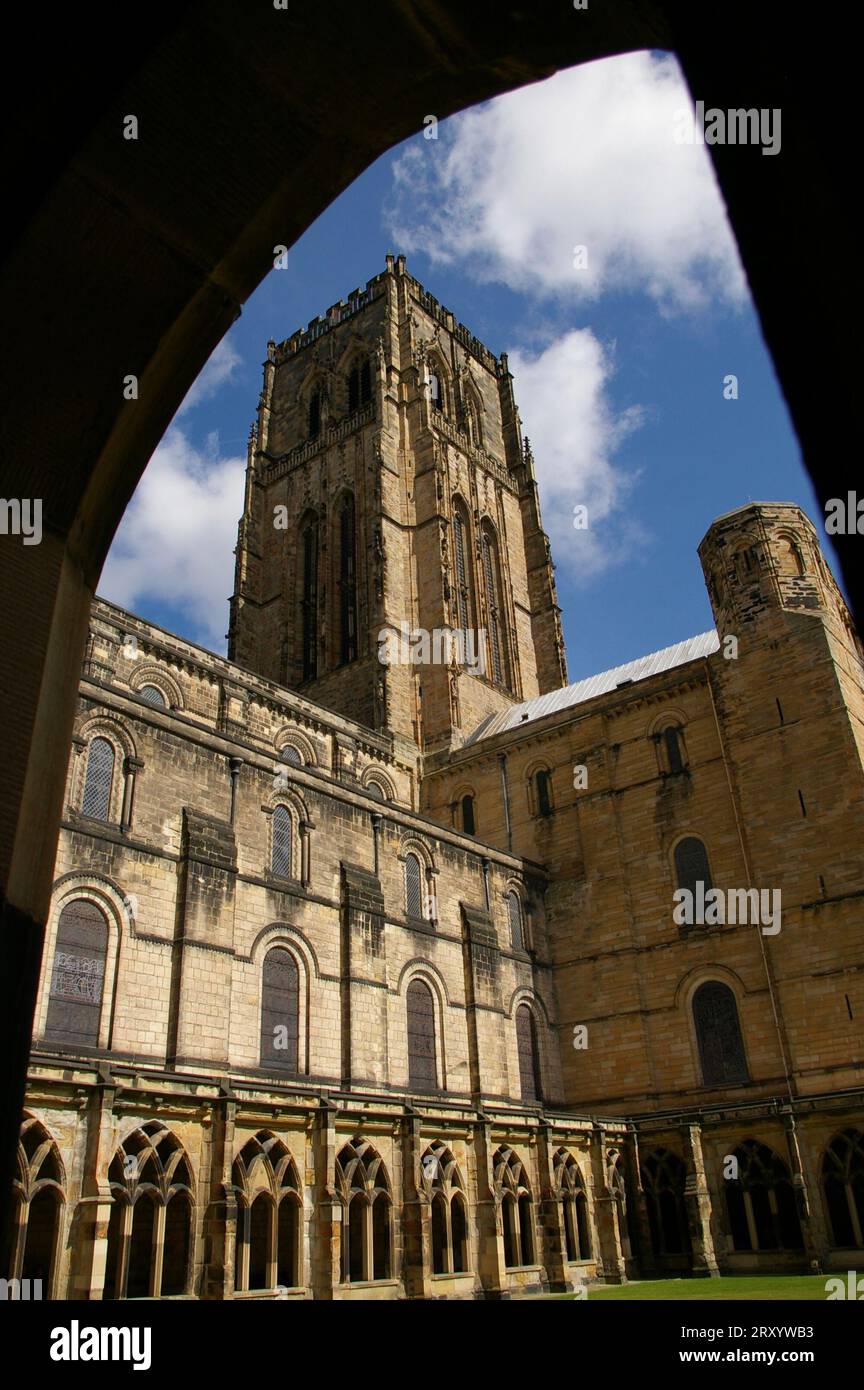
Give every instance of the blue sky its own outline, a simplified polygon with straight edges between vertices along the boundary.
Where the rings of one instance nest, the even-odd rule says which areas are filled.
[[[524,431],[534,445],[544,522],[551,538],[572,681],[700,632],[713,624],[695,549],[713,518],[749,500],[792,500],[818,522],[820,514],[758,324],[705,148],[676,144],[672,131],[688,99],[675,59],[642,52],[587,65],[440,122],[432,140],[421,132],[383,156],[347,189],[289,251],[287,268],[270,272],[193,387],[147,470],[119,529],[99,587],[104,596],[211,649],[224,652],[237,522],[242,506],[245,443],[257,404],[266,340],[281,340],[383,268],[386,251],[407,254],[409,271],[496,353],[508,351]],[[588,506],[588,529],[574,530],[571,517],[576,504]],[[738,399],[724,399],[724,377],[737,376]]]

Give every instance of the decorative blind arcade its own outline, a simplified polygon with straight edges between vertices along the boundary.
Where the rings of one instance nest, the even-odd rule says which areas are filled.
[[[113,745],[106,739],[97,737],[92,740],[89,746],[84,790],[82,802],[82,813],[100,820],[107,821],[109,814],[115,755]]]
[[[423,981],[415,980],[409,986],[407,992],[407,1030],[409,1073],[409,1087],[423,1091],[435,1089],[437,1081],[433,996],[430,989]]]
[[[90,901],[76,900],[64,906],[59,919],[45,1032],[46,1038],[75,1045],[98,1046],[101,1009],[107,948],[107,923],[103,913]]]

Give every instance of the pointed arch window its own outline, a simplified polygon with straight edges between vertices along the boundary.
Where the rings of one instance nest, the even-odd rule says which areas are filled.
[[[262,1066],[277,1067],[294,1075],[298,1074],[299,1040],[299,970],[291,953],[283,947],[273,947],[265,956],[262,974],[262,991],[260,1057]]]
[[[864,1132],[850,1128],[835,1137],[825,1153],[822,1168],[823,1189],[834,1245],[843,1248],[864,1248]]]
[[[108,941],[108,925],[104,914],[93,902],[79,899],[66,904],[61,912],[58,924],[44,1039],[69,1044],[98,1047]]]
[[[407,1030],[409,1089],[421,1091],[431,1091],[436,1089],[437,1079],[434,1001],[431,989],[423,980],[414,979],[407,989]]]
[[[493,1156],[494,1188],[496,1199],[500,1207],[502,1232],[504,1240],[505,1266],[509,1268],[532,1265],[534,1261],[533,1201],[529,1182],[523,1166],[513,1151],[503,1145]]]
[[[694,994],[692,1008],[699,1050],[704,1086],[716,1086],[744,1083],[749,1079],[735,996],[730,987],[721,981],[711,980],[700,986]]]
[[[9,1278],[29,1281],[27,1292],[21,1290],[23,1297],[50,1299],[53,1295],[64,1208],[64,1172],[58,1149],[52,1137],[40,1122],[31,1116],[26,1115],[20,1128],[17,1170],[13,1188],[13,1200],[16,1211],[11,1242]]]
[[[497,541],[488,527],[484,527],[481,540],[481,548],[485,578],[492,677],[496,684],[509,686],[509,678],[500,568]]]
[[[422,866],[419,857],[410,851],[405,858],[405,876],[406,912],[409,917],[424,918],[423,903],[422,874]]]
[[[554,1156],[553,1163],[556,1190],[562,1207],[566,1259],[571,1262],[591,1259],[591,1245],[587,1198],[581,1171],[573,1155],[560,1148]]]
[[[108,1174],[113,1200],[109,1220],[104,1295],[105,1299],[156,1298],[184,1294],[188,1288],[191,1270],[193,1190],[191,1168],[181,1142],[163,1123],[153,1120],[128,1135],[114,1154]]]
[[[283,1141],[267,1131],[260,1131],[246,1142],[232,1167],[232,1181],[237,1203],[237,1225],[235,1249],[235,1290],[241,1292],[302,1285],[302,1245],[301,1234],[303,1203],[297,1170],[290,1153]]]
[[[344,1208],[340,1225],[342,1281],[346,1283],[385,1280],[391,1278],[392,1260],[392,1204],[389,1179],[384,1163],[374,1148],[359,1137],[342,1147],[336,1162],[336,1185]]]
[[[465,634],[471,630],[473,622],[473,597],[471,592],[469,550],[469,532],[467,519],[461,505],[457,503],[453,515],[457,621],[459,629]]]
[[[669,1150],[660,1147],[644,1160],[641,1173],[654,1255],[661,1259],[667,1256],[690,1255],[691,1247],[685,1196],[686,1169],[682,1160]]]
[[[308,407],[308,435],[309,439],[314,439],[320,434],[321,428],[321,394],[320,389],[314,390],[309,398]]]
[[[352,366],[348,379],[348,404],[349,412],[352,413],[371,400],[371,362],[366,358]]]
[[[107,739],[102,737],[96,737],[91,740],[88,751],[87,763],[82,803],[82,814],[104,821],[109,820],[115,761],[115,752],[113,744]]]
[[[735,1251],[793,1250],[802,1249],[803,1242],[795,1195],[788,1168],[772,1150],[755,1140],[746,1140],[734,1151],[738,1176],[724,1182],[729,1223]]]
[[[676,845],[674,853],[675,870],[679,888],[688,890],[695,895],[697,891],[697,884],[702,882],[706,895],[712,886],[710,869],[706,847],[700,838],[690,836],[683,839]]]
[[[432,1252],[432,1273],[437,1274],[465,1273],[468,1269],[468,1252],[466,1207],[463,1181],[457,1164],[451,1151],[437,1141],[426,1148],[421,1161],[421,1187],[430,1205],[430,1232]]]
[[[518,895],[515,891],[510,891],[507,895],[507,902],[508,920],[510,932],[510,940],[512,949],[521,951],[525,949],[522,908]]]
[[[356,566],[356,538],[354,494],[348,493],[343,499],[339,514],[339,578],[338,582],[339,602],[340,664],[352,662],[357,656]]]
[[[541,1100],[541,1089],[536,1021],[533,1012],[525,1003],[516,1009],[516,1033],[520,1080],[520,1093],[522,1101],[533,1104]]]
[[[304,681],[314,679],[317,673],[318,619],[318,528],[317,521],[309,517],[301,529],[301,567],[302,573],[301,612],[302,650],[302,675]]]

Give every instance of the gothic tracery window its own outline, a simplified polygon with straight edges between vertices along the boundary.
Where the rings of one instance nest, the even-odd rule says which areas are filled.
[[[98,1047],[108,941],[108,925],[104,913],[93,903],[84,899],[76,899],[63,906],[58,922],[44,1038],[70,1045]]]
[[[279,946],[270,949],[264,959],[262,975],[260,1058],[262,1066],[277,1067],[296,1076],[299,1069],[299,970],[291,952]]]
[[[320,389],[315,389],[309,397],[307,416],[309,439],[314,439],[320,434],[321,426],[321,394]]]
[[[433,1091],[437,1085],[437,1071],[434,998],[431,989],[423,980],[415,979],[409,984],[406,994],[407,1021],[408,1071],[409,1088],[418,1091]]]
[[[469,532],[467,518],[461,504],[457,502],[454,508],[453,519],[456,607],[458,628],[464,633],[471,631],[473,626],[473,598],[471,582]]]
[[[583,1261],[591,1258],[591,1245],[587,1198],[583,1176],[575,1158],[564,1149],[559,1149],[553,1157],[553,1169],[556,1192],[562,1208],[566,1257],[568,1261]]]
[[[344,1283],[379,1281],[391,1278],[392,1262],[392,1203],[389,1178],[383,1161],[373,1146],[358,1137],[342,1148],[336,1161],[336,1186],[342,1202],[343,1213],[340,1225],[341,1239],[341,1276]]]
[[[864,1132],[850,1127],[834,1138],[825,1153],[822,1166],[822,1184],[834,1245],[845,1248],[864,1248]]]
[[[240,1292],[297,1287],[302,1283],[301,1233],[302,1221],[302,1193],[295,1163],[284,1141],[267,1131],[260,1131],[244,1144],[232,1167],[232,1182],[237,1203],[237,1220],[235,1254],[235,1290]]]
[[[468,1271],[467,1209],[463,1181],[457,1164],[451,1151],[438,1141],[426,1148],[421,1161],[421,1189],[430,1205],[430,1233],[433,1274],[458,1274]]]
[[[485,583],[488,621],[488,639],[492,678],[495,683],[509,688],[509,669],[505,618],[498,548],[496,539],[488,526],[484,526],[481,537],[481,550]]]
[[[64,1190],[65,1177],[58,1149],[47,1129],[32,1116],[25,1115],[19,1137],[16,1174],[13,1185],[15,1216],[10,1255],[9,1278],[29,1281],[24,1297],[48,1299],[52,1297],[65,1203]]]
[[[801,1249],[803,1242],[795,1195],[788,1168],[771,1149],[755,1140],[746,1140],[734,1150],[738,1176],[726,1178],[724,1185],[730,1228],[735,1251],[785,1250]]]
[[[659,1148],[644,1159],[642,1166],[642,1183],[645,1196],[653,1250],[656,1257],[690,1254],[690,1241],[685,1198],[686,1168],[679,1156],[664,1148]]]
[[[506,1268],[534,1265],[535,1257],[533,1206],[530,1183],[522,1163],[514,1152],[505,1145],[496,1151],[493,1159],[494,1193],[500,1211]]]
[[[357,655],[356,546],[355,508],[353,494],[347,493],[344,498],[339,512],[338,583],[339,607],[339,658],[341,665],[353,661]]]
[[[172,1297],[188,1292],[191,1269],[193,1186],[190,1166],[183,1147],[175,1135],[160,1121],[152,1120],[128,1135],[115,1152],[108,1173],[113,1200],[109,1221],[104,1298]]]
[[[352,413],[371,400],[371,364],[368,357],[353,365],[348,375],[348,404],[349,412]]]

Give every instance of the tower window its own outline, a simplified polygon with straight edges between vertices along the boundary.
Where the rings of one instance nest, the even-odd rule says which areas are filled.
[[[84,789],[81,807],[83,814],[106,822],[109,817],[115,758],[114,748],[110,741],[96,736],[89,745]]]
[[[457,506],[453,515],[457,621],[461,631],[466,634],[471,626],[471,600],[469,582],[468,553],[468,537],[467,524],[461,508]]]
[[[339,567],[340,641],[340,662],[344,664],[354,660],[357,655],[356,576],[356,543],[355,512],[353,495],[347,494],[342,504],[339,521]]]
[[[351,414],[371,399],[371,364],[367,357],[361,362],[355,364],[350,371],[348,381],[348,407]]]
[[[506,641],[504,631],[504,619],[500,571],[496,541],[488,530],[483,531],[481,546],[485,580],[493,679],[496,684],[507,685]]]
[[[441,389],[438,375],[433,372],[429,374],[429,385],[430,399],[433,406],[437,409],[442,409]]]
[[[315,390],[309,398],[308,411],[308,435],[310,439],[314,439],[320,434],[321,424],[321,395],[320,390]]]
[[[302,591],[301,609],[302,629],[302,668],[304,680],[314,679],[317,674],[317,579],[318,557],[318,525],[310,519],[304,527],[301,534]]]

